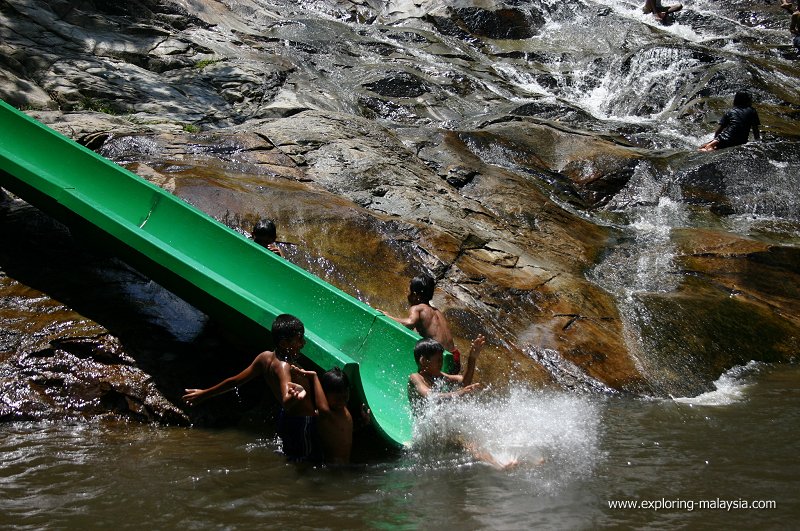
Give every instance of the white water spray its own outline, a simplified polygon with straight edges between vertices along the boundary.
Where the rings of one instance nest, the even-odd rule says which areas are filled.
[[[733,367],[721,375],[714,383],[715,390],[693,397],[672,397],[673,401],[691,406],[725,406],[746,400],[748,390],[752,385],[748,377],[759,369],[763,364],[751,360],[747,365]]]
[[[490,459],[500,466],[516,463],[515,469],[551,483],[553,487],[582,476],[591,471],[598,458],[600,411],[598,404],[580,396],[546,391],[534,391],[514,385],[507,394],[492,395],[490,390],[475,398],[467,398],[427,403],[427,409],[416,418],[412,448],[423,466],[470,466]]]

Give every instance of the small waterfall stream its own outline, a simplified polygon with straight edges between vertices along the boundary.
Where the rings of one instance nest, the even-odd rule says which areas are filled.
[[[680,270],[675,263],[676,250],[671,238],[672,230],[687,225],[687,212],[681,200],[680,190],[671,179],[659,181],[659,177],[648,164],[640,164],[628,186],[606,208],[612,211],[617,210],[624,212],[628,224],[622,227],[623,239],[588,275],[591,280],[616,295],[625,332],[626,342],[640,369],[647,376],[654,395],[663,394],[663,390],[658,389],[660,380],[670,371],[665,371],[663,356],[653,355],[653,344],[659,340],[647,336],[648,310],[641,297],[652,293],[667,294],[679,288],[681,281]]]

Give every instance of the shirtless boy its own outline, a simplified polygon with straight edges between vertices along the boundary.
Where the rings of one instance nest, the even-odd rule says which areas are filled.
[[[305,391],[311,387],[307,377],[301,374],[295,375],[294,380],[289,366],[295,362],[305,344],[304,335],[304,327],[301,321],[295,317],[287,314],[283,314],[276,317],[272,325],[272,337],[275,348],[274,352],[266,351],[259,354],[248,367],[238,374],[228,378],[207,389],[186,389],[183,399],[190,407],[207,399],[232,390],[259,376],[263,376],[272,394],[282,407],[278,423],[278,433],[282,441],[284,453],[291,461],[317,460],[316,427],[314,406],[310,394]]]
[[[454,375],[442,373],[444,347],[434,339],[428,338],[420,339],[416,344],[414,350],[414,356],[419,371],[409,376],[409,397],[413,407],[418,407],[425,400],[432,400],[436,401],[452,399],[475,391],[480,388],[480,384],[472,382],[476,365],[477,359],[485,343],[485,337],[480,335],[473,339],[464,375]]]
[[[424,338],[434,339],[453,355],[454,367],[452,373],[457,374],[461,371],[460,353],[455,346],[449,324],[441,311],[431,306],[430,302],[433,297],[435,286],[434,278],[424,274],[415,277],[411,280],[407,299],[410,307],[408,317],[404,318],[395,317],[383,312],[390,318],[411,329],[415,329],[417,333]]]
[[[668,24],[670,20],[670,15],[681,10],[683,6],[681,4],[677,4],[669,6],[664,6],[661,4],[661,0],[645,0],[645,3],[643,7],[643,12],[646,14],[652,14],[664,24]]]
[[[313,388],[318,417],[318,430],[322,451],[322,458],[325,463],[336,464],[345,464],[350,462],[353,438],[353,419],[347,406],[350,396],[349,380],[346,374],[339,368],[334,368],[324,373],[321,377],[314,371],[307,371],[297,367],[292,367],[292,371],[301,373],[309,379]]]
[[[480,389],[480,383],[472,383],[477,359],[485,343],[485,336],[479,335],[472,343],[464,375],[453,375],[442,373],[443,354],[444,350],[441,344],[430,338],[420,339],[415,346],[414,353],[418,368],[418,372],[410,374],[408,384],[408,395],[415,416],[424,414],[425,404],[429,401],[445,401],[457,399]],[[515,468],[519,463],[515,460],[503,464],[497,461],[492,454],[480,448],[477,443],[458,437],[459,443],[478,460],[485,462],[495,468],[506,470]]]

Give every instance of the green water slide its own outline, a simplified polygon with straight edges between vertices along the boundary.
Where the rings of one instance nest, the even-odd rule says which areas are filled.
[[[263,248],[180,199],[49,128],[0,100],[0,185],[70,227],[75,234],[97,246],[109,250],[235,332],[266,346],[272,321],[278,314],[289,313],[301,319],[306,327],[305,356],[325,371],[335,366],[344,369],[372,413],[374,426],[390,442],[399,447],[410,442],[412,427],[406,388],[408,374],[417,370],[411,353],[418,336],[360,301]]]

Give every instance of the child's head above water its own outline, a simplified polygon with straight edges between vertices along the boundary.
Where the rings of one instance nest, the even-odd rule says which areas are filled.
[[[349,394],[350,390],[349,383],[349,379],[343,371],[337,367],[336,367],[324,373],[320,378],[320,383],[330,406],[334,409],[340,408],[345,406],[349,400]]]
[[[414,357],[419,369],[433,369],[435,373],[441,370],[444,351],[443,346],[436,340],[429,338],[422,338],[416,344],[414,350]],[[438,371],[436,368],[438,365]]]
[[[428,303],[433,297],[435,286],[435,282],[433,278],[426,274],[421,274],[411,279],[409,290],[409,303],[413,298],[416,302],[411,303]]]
[[[299,319],[292,315],[288,314],[281,314],[276,317],[271,328],[273,343],[276,349],[286,346],[293,341],[303,343],[304,325]],[[298,350],[303,346],[301,344]]]

